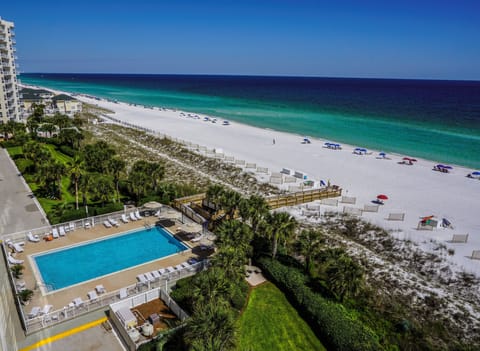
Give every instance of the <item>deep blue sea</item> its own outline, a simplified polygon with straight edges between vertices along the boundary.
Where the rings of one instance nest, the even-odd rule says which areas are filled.
[[[120,101],[145,105],[175,108],[224,118],[255,126],[317,137],[383,151],[392,152],[480,169],[480,81],[449,81],[292,77],[227,76],[181,75],[79,74],[21,74],[21,82],[77,93],[83,93]]]

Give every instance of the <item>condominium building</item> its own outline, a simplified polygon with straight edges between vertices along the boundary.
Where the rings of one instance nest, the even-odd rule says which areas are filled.
[[[14,26],[13,22],[6,21],[0,18],[0,76],[1,80],[0,85],[0,123],[5,123],[11,120],[19,122],[22,121],[21,107],[19,94],[17,84],[16,66],[15,62],[17,58],[15,55],[15,41]]]

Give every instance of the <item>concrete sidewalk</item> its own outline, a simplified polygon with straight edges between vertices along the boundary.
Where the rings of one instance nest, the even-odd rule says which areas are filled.
[[[23,177],[19,174],[16,167],[5,149],[0,149],[0,240],[3,235],[36,228],[48,225],[48,222],[37,205],[35,201],[31,196],[31,191],[24,181]]]

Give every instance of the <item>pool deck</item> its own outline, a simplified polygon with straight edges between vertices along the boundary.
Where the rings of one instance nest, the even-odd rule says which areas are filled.
[[[50,292],[46,294],[42,294],[42,289],[37,286],[34,272],[31,263],[32,258],[28,256],[51,250],[77,244],[96,239],[137,229],[144,229],[147,221],[151,226],[155,224],[156,217],[150,217],[143,220],[126,223],[121,223],[119,227],[107,228],[100,224],[95,225],[93,228],[89,229],[80,228],[70,232],[66,236],[50,241],[41,240],[39,243],[25,242],[24,252],[15,254],[15,258],[25,260],[23,275],[20,280],[24,281],[27,289],[34,291],[34,295],[28,306],[24,307],[26,315],[35,306],[43,307],[48,304],[53,305],[53,310],[62,309],[78,297],[82,298],[84,301],[88,301],[87,293],[95,289],[97,285],[102,284],[107,292],[113,291],[137,283],[136,276],[143,273],[170,266],[174,266],[187,260],[191,257],[199,257],[191,251],[197,252],[194,247],[207,243],[203,240],[195,243],[184,241],[181,241],[191,249],[158,260],[114,273],[107,276],[82,283],[56,291]],[[171,233],[180,241],[180,237],[175,235],[183,230],[185,226],[175,221],[175,224],[165,229]]]

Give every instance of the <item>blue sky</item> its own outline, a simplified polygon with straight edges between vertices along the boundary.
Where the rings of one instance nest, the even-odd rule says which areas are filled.
[[[480,0],[419,0],[415,1],[365,0],[312,1],[262,0],[211,1],[207,0],[95,1],[4,1],[0,8],[0,17],[15,22],[16,28],[17,51],[21,72],[135,73],[294,75],[345,77],[376,77],[480,80]]]

